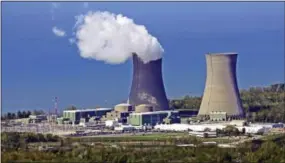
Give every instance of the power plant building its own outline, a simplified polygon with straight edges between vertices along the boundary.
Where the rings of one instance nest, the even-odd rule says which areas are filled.
[[[105,115],[107,113],[112,111],[114,109],[112,108],[98,108],[94,109],[90,109],[74,110],[64,110],[63,113],[63,118],[65,119],[69,119],[72,123],[77,124],[79,123],[81,118],[86,118],[97,117],[101,117]]]
[[[121,103],[123,104],[119,104],[115,106],[113,111],[107,113],[106,115],[102,116],[101,121],[114,120],[118,120],[118,122],[125,123],[127,122],[127,117],[129,116],[130,112],[134,111],[133,110],[133,106],[129,104],[125,103]]]
[[[142,104],[135,107],[135,113],[150,112],[154,111],[153,110],[153,106],[152,105]]]
[[[175,123],[180,123],[180,119],[177,111],[156,111],[154,112],[145,112],[135,113],[131,113],[128,118],[128,123],[134,126],[138,126],[149,125],[153,126],[159,123],[168,123],[166,124]]]
[[[230,118],[240,118],[244,117],[244,114],[240,98],[236,75],[237,53],[221,53],[219,54],[206,54],[207,73],[206,82],[203,96],[198,115],[206,118],[213,117],[213,119],[224,119],[225,115]],[[220,115],[223,117],[216,117]]]
[[[152,105],[154,110],[154,111],[163,110],[168,110],[169,108],[168,100],[167,99],[163,82],[162,73],[162,59],[160,59],[148,62],[149,63],[144,63],[135,53],[133,56],[133,75],[132,84],[128,100],[131,105],[135,106],[139,105],[144,104]]]

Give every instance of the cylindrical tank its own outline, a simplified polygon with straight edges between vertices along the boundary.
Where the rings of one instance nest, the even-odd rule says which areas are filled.
[[[131,105],[136,106],[142,104],[148,104],[152,105],[154,110],[168,110],[169,108],[168,100],[167,99],[163,82],[162,73],[162,59],[160,59],[146,63],[144,63],[135,53],[133,56],[133,75],[132,84],[128,100]]]
[[[242,106],[236,77],[236,73],[237,53],[221,53],[217,54],[206,54],[207,73],[206,82],[203,96],[198,115],[207,116],[212,112],[218,111],[225,112],[230,116],[234,116],[243,117],[244,115]]]
[[[151,105],[146,104],[142,104],[135,107],[135,112],[138,113],[145,112],[149,112],[153,111],[153,106]]]
[[[132,105],[123,103],[124,104],[120,104],[116,105],[114,110],[118,112],[128,112],[133,110],[132,107]]]

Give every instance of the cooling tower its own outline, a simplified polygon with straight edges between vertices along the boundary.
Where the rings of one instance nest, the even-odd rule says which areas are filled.
[[[203,96],[198,115],[208,115],[212,112],[220,111],[222,112],[226,112],[227,115],[231,117],[243,117],[244,115],[243,109],[241,103],[239,91],[236,78],[236,73],[237,53],[223,53],[221,54],[207,54],[206,56],[207,72],[206,83]]]
[[[128,100],[131,105],[135,106],[143,104],[148,104],[153,106],[153,110],[155,111],[160,110],[168,110],[169,108],[168,100],[167,99],[163,82],[162,73],[162,59],[160,59],[146,63],[144,63],[135,53],[133,56],[133,75],[132,84]]]

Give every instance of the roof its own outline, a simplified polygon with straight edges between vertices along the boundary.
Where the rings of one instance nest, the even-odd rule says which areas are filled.
[[[207,55],[237,55],[237,53],[235,52],[226,52],[222,53],[207,53]]]
[[[115,106],[131,106],[131,104],[125,103],[120,103],[122,104],[118,104]]]
[[[137,105],[137,107],[154,107],[152,105],[148,104],[139,104],[141,105]]]
[[[167,110],[163,111],[159,111],[145,112],[135,113],[131,113],[131,115],[147,115],[156,114],[171,113],[178,113],[178,111],[174,111]]]
[[[93,109],[87,109],[73,110],[64,110],[64,112],[81,112],[96,111],[104,111],[113,110],[113,108],[97,108]]]
[[[185,108],[187,109],[183,108],[181,109],[175,109],[175,111],[198,111],[196,112],[200,111],[196,109],[189,109]]]

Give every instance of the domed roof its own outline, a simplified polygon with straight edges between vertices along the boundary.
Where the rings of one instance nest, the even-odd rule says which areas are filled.
[[[131,106],[131,104],[125,103],[120,103],[122,104],[118,104],[114,107],[119,106]]]
[[[132,105],[124,103],[120,104],[119,104],[115,106],[115,111],[120,112],[127,112],[132,110]]]
[[[135,111],[135,112],[139,113],[140,112],[149,112],[153,111],[153,106],[148,104],[143,104],[136,106]]]

